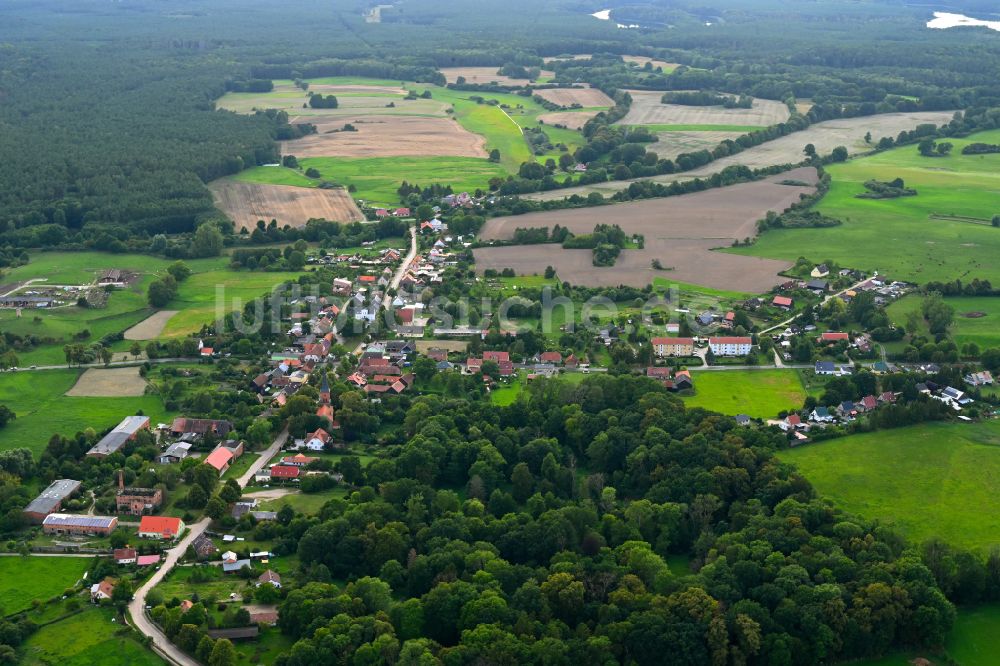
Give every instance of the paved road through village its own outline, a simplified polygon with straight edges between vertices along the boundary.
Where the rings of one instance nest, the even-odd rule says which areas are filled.
[[[150,590],[162,581],[178,562],[192,542],[204,533],[211,521],[210,517],[206,517],[189,527],[186,534],[177,545],[167,551],[165,560],[149,580],[136,591],[128,609],[132,624],[138,631],[150,638],[153,649],[162,657],[171,663],[181,666],[199,666],[198,662],[171,643],[162,631],[151,620],[145,612],[146,598]],[[245,487],[259,470],[263,468],[280,450],[287,440],[289,431],[283,430],[273,442],[238,480],[241,487]]]

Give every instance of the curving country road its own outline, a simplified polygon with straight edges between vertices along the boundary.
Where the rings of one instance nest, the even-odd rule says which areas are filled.
[[[211,522],[211,518],[206,517],[189,526],[186,534],[177,545],[167,551],[165,560],[151,578],[136,591],[128,607],[128,611],[132,625],[141,633],[149,638],[151,648],[160,656],[171,663],[180,666],[200,666],[197,661],[172,644],[156,624],[152,622],[145,611],[146,599],[149,591],[162,581],[178,562],[192,542],[204,533]],[[245,487],[258,471],[264,467],[278,452],[287,441],[288,433],[286,428],[278,435],[269,448],[260,454],[258,458],[251,466],[237,481],[241,487]]]

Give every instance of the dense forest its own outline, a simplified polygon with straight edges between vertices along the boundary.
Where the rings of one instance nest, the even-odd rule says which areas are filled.
[[[277,158],[275,139],[288,138],[288,125],[273,115],[240,116],[214,110],[212,101],[226,90],[267,90],[271,79],[349,74],[443,83],[438,66],[486,65],[526,71],[538,68],[546,57],[579,52],[609,54],[593,60],[556,63],[557,82],[587,80],[609,92],[626,87],[672,90],[706,89],[772,99],[810,98],[820,106],[854,115],[893,110],[982,108],[1000,103],[995,83],[1000,41],[980,30],[932,31],[924,27],[928,12],[886,1],[844,6],[830,0],[789,6],[769,1],[655,2],[644,8],[620,9],[641,28],[627,31],[589,16],[601,3],[566,0],[540,4],[517,0],[502,13],[483,0],[454,3],[426,0],[383,9],[381,23],[364,23],[365,2],[330,4],[307,0],[280,7],[260,0],[182,0],[167,7],[151,0],[122,3],[11,0],[0,7],[0,171],[0,245],[7,247],[111,247],[118,241],[193,230],[200,222],[218,217],[205,182]],[[684,65],[670,74],[624,64],[615,54],[646,54]],[[563,185],[555,182],[509,186],[507,194]],[[628,164],[611,156],[608,175],[624,176]],[[627,169],[629,175],[651,175],[665,166]]]
[[[938,646],[954,620],[954,610],[919,555],[890,530],[841,513],[817,498],[807,483],[771,454],[786,441],[779,432],[736,428],[732,419],[684,406],[649,379],[632,377],[593,377],[576,386],[546,381],[532,386],[529,399],[499,410],[485,402],[431,396],[416,399],[400,417],[407,438],[390,459],[377,460],[354,479],[361,488],[347,499],[330,501],[313,521],[298,520],[282,530],[282,549],[296,550],[312,582],[290,592],[281,605],[280,628],[297,642],[276,664],[357,663],[358,658],[416,663],[660,664],[668,653],[672,664],[811,664],[878,654],[895,645]]]

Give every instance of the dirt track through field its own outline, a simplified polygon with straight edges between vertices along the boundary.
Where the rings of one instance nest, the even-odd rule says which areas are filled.
[[[179,311],[171,310],[163,310],[153,314],[124,332],[124,339],[131,340],[141,341],[154,339],[160,336],[167,323]]]
[[[587,88],[554,88],[537,90],[535,94],[552,103],[567,107],[577,104],[583,107],[609,107],[614,105],[614,101],[602,91],[596,88],[585,87]]]
[[[872,148],[864,140],[865,133],[871,131],[873,143],[883,136],[895,137],[901,131],[914,129],[918,124],[932,123],[940,125],[950,121],[955,112],[949,111],[895,113],[847,119],[826,121],[814,124],[804,131],[794,133],[754,147],[737,154],[716,160],[702,167],[681,173],[657,176],[643,180],[665,183],[706,177],[719,172],[730,165],[744,165],[753,168],[759,168],[783,164],[794,164],[804,160],[803,147],[812,142],[821,155],[829,154],[837,146],[845,146],[852,155],[868,151]],[[540,200],[561,199],[575,194],[585,196],[592,192],[600,192],[607,197],[627,187],[632,180],[621,180],[524,195],[524,198]],[[659,153],[657,143],[647,145],[649,150]]]
[[[399,116],[370,116],[350,123],[357,131],[341,131],[345,121],[316,121],[317,133],[296,140],[283,142],[281,148],[283,154],[293,154],[299,158],[332,156],[347,157],[437,156],[486,157],[485,138],[468,131],[453,119]]]
[[[122,368],[99,369],[91,368],[86,370],[79,378],[76,383],[65,395],[72,397],[129,397],[142,396],[146,388],[146,380],[139,375],[139,366]]]
[[[279,227],[286,225],[297,227],[304,226],[309,219],[320,218],[333,221],[346,222],[365,221],[364,216],[351,196],[342,188],[326,189],[246,183],[221,178],[209,185],[217,206],[231,218],[238,228],[254,229],[258,220],[277,220]]]
[[[477,270],[512,268],[519,275],[541,274],[548,265],[554,266],[559,279],[574,284],[593,286],[616,286],[621,284],[642,287],[657,277],[721,289],[757,293],[766,291],[783,280],[777,273],[790,267],[790,263],[711,251],[755,235],[756,223],[770,210],[781,211],[815,189],[811,186],[792,186],[780,184],[783,180],[796,180],[815,184],[818,176],[813,168],[801,168],[763,181],[741,184],[687,195],[583,209],[571,209],[490,219],[481,232],[481,239],[510,239],[516,229],[560,225],[578,234],[591,232],[597,223],[614,223],[630,234],[642,234],[645,238],[644,250],[623,250],[615,266],[604,268],[593,267],[591,250],[564,250],[552,244],[482,248],[474,250]],[[651,263],[658,259],[666,270],[654,270]]]
[[[631,90],[632,104],[628,114],[618,122],[624,125],[648,125],[653,124],[684,125],[739,125],[764,127],[786,121],[791,116],[787,107],[783,102],[761,99],[754,99],[752,109],[729,109],[719,106],[692,106],[672,104],[663,104],[661,100],[663,91],[643,91]]]

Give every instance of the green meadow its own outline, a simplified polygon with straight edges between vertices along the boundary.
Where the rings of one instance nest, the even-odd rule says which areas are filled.
[[[989,220],[1000,211],[1000,154],[961,156],[961,147],[973,142],[1000,143],[1000,130],[994,130],[951,141],[955,145],[951,155],[939,158],[921,157],[913,144],[827,167],[833,185],[816,209],[844,223],[833,228],[766,231],[752,247],[727,249],[735,253],[790,260],[803,256],[815,261],[832,260],[844,266],[879,271],[888,277],[923,283],[927,281],[980,278],[1000,282],[1000,264],[996,260],[996,249],[1000,240],[1000,229],[990,227]],[[855,198],[867,180],[889,181],[899,177],[918,192],[917,196],[880,200]]]
[[[50,666],[56,664],[60,666],[159,666],[166,663],[142,645],[139,634],[116,618],[110,609],[86,606],[82,611],[42,627],[28,638],[20,648],[21,664],[28,666]]]
[[[404,181],[425,185],[437,183],[451,185],[455,191],[472,191],[486,188],[490,179],[516,173],[522,162],[556,160],[564,151],[555,148],[540,155],[534,154],[524,135],[528,128],[542,128],[553,145],[563,144],[570,154],[585,143],[580,131],[552,127],[537,120],[547,110],[532,99],[511,93],[491,93],[455,90],[426,84],[404,83],[405,88],[431,91],[433,100],[449,104],[454,118],[466,129],[486,138],[486,150],[499,149],[501,162],[494,163],[482,158],[437,156],[417,157],[348,158],[330,157],[305,158],[298,160],[303,171],[311,167],[319,169],[322,179],[307,179],[302,172],[279,167],[256,167],[237,174],[234,179],[246,182],[314,187],[324,180],[355,186],[357,198],[383,205],[398,204],[397,188]],[[273,94],[275,102],[283,102],[288,93],[230,93],[218,101],[216,105],[248,111],[243,97],[266,101]],[[400,82],[350,77],[333,77],[309,81],[316,84],[347,85],[399,86]],[[405,106],[398,105],[394,112],[405,115],[428,115],[414,112],[408,114]],[[470,98],[476,95],[498,104],[478,103]]]
[[[857,435],[804,446],[779,453],[782,459],[795,465],[823,497],[829,498],[846,511],[894,526],[916,543],[935,536],[959,546],[985,551],[1000,541],[1000,498],[996,491],[996,480],[1000,474],[1000,422],[978,423],[933,423]]]
[[[949,331],[951,336],[959,347],[967,343],[975,343],[983,349],[1000,345],[1000,298],[992,297],[948,297],[945,301],[954,308],[954,319]],[[905,326],[911,311],[920,312],[922,297],[915,295],[909,295],[891,304],[886,310],[894,323]],[[921,327],[918,333],[928,334],[926,323],[921,319]],[[986,316],[968,316],[979,312]]]
[[[743,414],[757,418],[776,418],[779,411],[800,409],[807,396],[797,370],[746,370],[721,372],[707,371],[692,372],[695,395],[684,398],[687,407],[700,407],[732,415]]]
[[[74,334],[87,330],[91,333],[82,343],[91,344],[108,334],[121,332],[143,320],[155,311],[147,305],[146,294],[149,283],[163,275],[173,260],[144,255],[91,252],[43,252],[32,255],[30,263],[4,272],[2,280],[5,284],[42,278],[46,284],[71,285],[91,283],[101,271],[112,267],[132,271],[139,275],[138,280],[125,289],[115,289],[104,308],[83,308],[73,305],[44,310],[23,310],[19,319],[14,310],[0,310],[0,329],[23,336],[32,335],[48,341],[32,350],[18,353],[20,366],[65,364],[63,346],[74,341]],[[170,320],[163,333],[166,337],[186,335],[215,320],[217,289],[222,289],[221,307],[227,312],[242,306],[249,299],[267,294],[272,287],[298,275],[292,273],[240,272],[229,270],[227,255],[204,259],[185,260],[193,274],[179,286],[177,297],[165,309],[182,310]],[[131,343],[120,341],[111,346],[114,351],[125,351]]]
[[[92,563],[89,558],[66,557],[0,557],[0,615],[8,615],[28,609],[35,599],[44,602],[56,596],[62,595],[63,591],[72,586],[80,579]]]
[[[0,430],[0,450],[16,448],[28,448],[37,455],[42,452],[53,434],[69,436],[89,428],[99,431],[116,425],[125,416],[136,414],[141,410],[155,424],[173,416],[165,410],[162,400],[156,394],[136,397],[72,397],[64,395],[76,382],[82,371],[77,369],[29,371],[0,374],[0,402],[14,411],[18,417]]]

